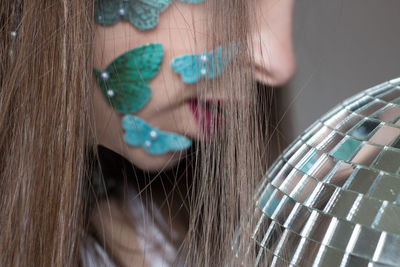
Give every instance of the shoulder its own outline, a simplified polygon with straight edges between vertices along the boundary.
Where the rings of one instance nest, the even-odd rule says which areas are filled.
[[[130,266],[134,263],[141,266],[147,266],[145,256],[140,244],[140,237],[129,214],[124,204],[115,199],[111,198],[100,202],[94,213],[91,217],[90,221],[99,243],[95,248],[99,249],[108,256],[105,258],[112,259],[120,265],[123,266]]]
[[[135,266],[163,266],[180,265],[177,258],[178,252],[173,237],[168,235],[171,231],[159,210],[154,203],[148,208],[141,199],[141,195],[136,192],[133,188],[129,188],[124,200],[120,200],[113,198],[99,202],[97,207],[90,220],[93,231],[97,239],[97,244],[92,243],[91,250],[95,252],[100,251],[97,255],[100,260],[107,260],[111,259],[115,262],[117,266],[130,266],[134,263]],[[108,257],[101,257],[103,253]],[[91,256],[95,253],[87,253]]]

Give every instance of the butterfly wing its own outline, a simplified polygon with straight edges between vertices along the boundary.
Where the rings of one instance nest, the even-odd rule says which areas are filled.
[[[191,145],[191,140],[183,136],[177,134],[166,132],[161,131],[158,129],[151,126],[145,121],[135,116],[129,115],[125,115],[122,120],[122,128],[125,130],[124,139],[126,143],[132,146],[140,146],[148,153],[154,155],[158,155],[166,153],[170,151],[180,151],[189,148]],[[152,131],[156,133],[156,136],[151,136]]]
[[[143,146],[143,145],[147,139],[152,128],[149,124],[143,120],[135,116],[129,115],[125,115],[122,120],[122,128],[125,130],[124,139],[126,143],[132,146]]]
[[[140,30],[148,30],[154,28],[158,24],[160,12],[164,11],[170,4],[173,0],[131,0],[129,4],[126,5],[126,10],[128,14],[128,19],[131,23],[133,25]]]
[[[197,82],[200,78],[205,77],[211,79],[217,77],[221,74],[224,67],[230,62],[237,52],[235,48],[238,48],[233,44],[226,48],[221,46],[210,52],[205,52],[201,54],[190,54],[179,56],[175,58],[171,61],[171,67],[176,73],[180,74],[183,82],[188,84]]]
[[[164,132],[160,131],[156,140],[151,141],[151,146],[150,146],[144,149],[150,154],[157,155],[164,154],[171,151],[174,152],[185,150],[191,146],[191,140],[184,136],[168,132]]]
[[[118,112],[123,114],[134,113],[141,109],[149,100],[151,96],[151,91],[147,83],[158,73],[163,55],[162,45],[158,43],[152,43],[132,49],[118,57],[108,66],[105,71],[108,76],[107,80],[102,77],[103,72],[95,69],[94,73],[101,89],[108,103],[112,105]],[[112,93],[110,96],[110,89]]]
[[[226,63],[224,59],[224,54],[222,48],[223,47],[217,47],[216,49],[208,53],[208,63],[209,61],[208,68],[207,77],[210,79],[216,77],[217,77],[221,74],[223,66],[227,64]]]
[[[205,0],[178,0],[181,2],[187,3],[191,3],[195,4],[205,2]]]
[[[114,24],[118,21],[120,20],[120,15],[118,11],[120,7],[120,1],[110,0],[97,0],[95,4],[95,21],[101,25],[105,26],[109,26]]]
[[[161,12],[165,10],[171,3],[174,0],[142,0],[142,2],[144,2],[148,4],[157,8]]]
[[[184,83],[191,84],[197,82],[200,78],[201,77],[200,72],[200,56],[195,54],[186,54],[188,55],[184,55],[174,58],[171,62],[171,68],[177,73],[181,75],[181,78]]]
[[[216,77],[217,77],[221,74],[223,70],[232,60],[237,54],[238,53],[237,48],[238,48],[236,44],[232,43],[233,44],[230,44],[226,47],[219,46],[214,50],[208,53],[208,66],[207,77],[210,79]]]

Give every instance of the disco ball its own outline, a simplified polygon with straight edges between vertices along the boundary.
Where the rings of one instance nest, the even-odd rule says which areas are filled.
[[[256,243],[258,265],[268,262],[269,266],[400,266],[400,78],[374,87],[344,101],[318,120],[288,147],[270,169],[256,194],[257,207],[256,214],[257,225],[253,237]]]

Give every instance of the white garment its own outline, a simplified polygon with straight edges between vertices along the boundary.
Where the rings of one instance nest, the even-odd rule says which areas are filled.
[[[151,215],[145,206],[138,195],[135,190],[131,189],[129,192],[129,196],[135,196],[128,203],[132,216],[134,219],[139,242],[145,255],[145,259],[150,266],[159,267],[165,267],[170,266],[175,261],[177,254],[177,250],[165,236],[163,233],[169,233],[170,231],[168,225],[165,221],[159,209],[152,204]],[[176,234],[172,232],[172,238],[176,238]]]
[[[128,190],[128,200],[127,205],[134,221],[133,225],[136,229],[137,237],[145,258],[147,265],[154,267],[167,267],[172,265],[177,266],[184,266],[176,262],[177,250],[164,234],[170,232],[167,224],[161,214],[160,210],[153,206],[150,213],[141,200],[136,192],[133,188]],[[81,258],[84,267],[114,267],[116,266],[101,245],[96,242],[93,237],[88,236],[86,242],[81,248]],[[172,238],[176,238],[176,234],[172,233]]]
[[[85,233],[86,239],[83,245],[81,245],[80,252],[81,259],[83,267],[116,267],[116,266],[105,251],[104,250],[93,237],[89,236]]]

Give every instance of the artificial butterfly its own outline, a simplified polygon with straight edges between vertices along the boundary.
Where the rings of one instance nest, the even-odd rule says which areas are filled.
[[[120,20],[128,20],[133,25],[140,30],[148,30],[154,28],[158,24],[159,18],[159,14],[169,6],[173,0],[97,0],[95,7],[95,18],[96,22],[103,26],[109,26],[114,24]],[[181,2],[192,3],[198,3],[206,1],[204,0],[180,0]]]
[[[179,0],[180,2],[191,3],[195,4],[204,2],[206,0]]]
[[[174,151],[173,152],[185,150],[191,146],[191,140],[184,136],[173,133],[161,131],[160,129],[152,127],[145,121],[135,116],[129,115],[125,115],[122,120],[122,126],[125,131],[124,138],[126,143],[132,146],[138,146],[145,150],[148,154],[157,155],[164,154],[170,151]]]
[[[224,67],[231,61],[233,57],[236,52],[235,46],[231,44],[228,48],[218,47],[214,50],[210,52],[205,51],[201,54],[188,54],[176,57],[172,60],[170,64],[173,71],[181,75],[181,78],[184,83],[191,84],[197,82],[202,78],[206,78],[211,79],[217,77],[221,74]]]
[[[120,113],[125,114],[134,113],[141,109],[149,100],[152,94],[150,89],[148,83],[159,71],[163,55],[163,46],[159,43],[151,43],[133,49],[126,52],[115,59],[108,65],[104,71],[94,69],[94,73],[102,92],[108,103],[114,107]]]

